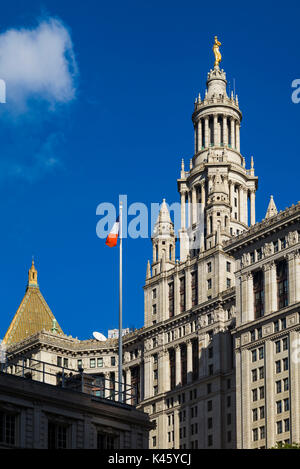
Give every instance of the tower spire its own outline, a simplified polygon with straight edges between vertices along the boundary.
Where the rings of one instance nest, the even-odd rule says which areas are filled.
[[[34,259],[32,256],[32,264],[30,270],[29,268],[28,277],[28,286],[38,286],[37,279],[37,271],[34,264]]]

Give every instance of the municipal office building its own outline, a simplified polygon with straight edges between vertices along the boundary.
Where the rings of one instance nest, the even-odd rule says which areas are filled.
[[[152,236],[151,261],[145,260],[144,311],[144,326],[123,336],[123,384],[130,392],[124,394],[124,402],[149,416],[149,449],[219,449],[242,449],[270,448],[278,442],[300,442],[300,202],[282,211],[278,212],[272,195],[264,219],[257,223],[255,212],[258,177],[255,172],[254,160],[241,153],[240,129],[242,114],[237,95],[228,92],[226,74],[220,65],[220,54],[214,49],[216,60],[214,67],[207,74],[205,93],[198,96],[193,105],[194,151],[188,163],[179,161],[177,187],[181,204],[181,227],[176,235],[167,202],[163,200]],[[108,401],[118,390],[118,338],[110,338],[105,341],[75,339],[62,330],[40,291],[35,264],[30,267],[26,293],[3,340],[7,348],[6,373],[19,376],[30,368],[30,379],[56,385],[63,375],[56,370],[62,366],[66,382],[76,375],[76,370],[93,378],[96,393]]]

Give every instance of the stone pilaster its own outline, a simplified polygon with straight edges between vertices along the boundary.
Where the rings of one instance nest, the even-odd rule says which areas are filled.
[[[188,340],[187,345],[187,383],[191,383],[192,381],[193,366],[192,353],[192,344],[191,340]]]
[[[176,379],[175,383],[177,387],[181,382],[181,350],[179,345],[176,345],[175,350],[175,355],[176,371],[175,376],[176,374]]]
[[[276,266],[274,262],[269,262],[271,263],[264,264],[263,268],[264,276],[265,301],[265,314],[269,314],[277,310],[277,289],[276,270]]]
[[[255,191],[256,190],[252,189],[250,191],[250,224],[251,226],[255,224]]]

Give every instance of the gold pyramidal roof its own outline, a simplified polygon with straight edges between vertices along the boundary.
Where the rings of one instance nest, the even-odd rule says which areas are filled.
[[[7,346],[15,344],[36,333],[43,330],[53,331],[59,334],[63,334],[62,330],[58,324],[53,314],[40,291],[37,281],[37,271],[34,265],[34,261],[32,261],[32,265],[28,273],[28,283],[25,295],[7,331],[4,337],[3,341]]]

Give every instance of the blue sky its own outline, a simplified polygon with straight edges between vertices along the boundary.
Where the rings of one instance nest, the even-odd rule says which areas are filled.
[[[100,0],[72,1],[11,1],[2,5],[0,24],[0,75],[7,83],[7,104],[0,104],[0,168],[1,246],[1,307],[0,338],[4,335],[25,291],[28,269],[34,254],[41,291],[65,333],[81,339],[90,338],[94,329],[106,333],[107,329],[118,327],[118,249],[109,249],[96,235],[96,206],[105,201],[117,204],[119,194],[128,194],[128,202],[160,202],[164,196],[169,203],[179,201],[176,180],[179,176],[181,157],[188,164],[193,152],[193,129],[191,121],[194,100],[198,93],[204,94],[207,72],[213,65],[212,40],[216,34],[222,43],[222,65],[232,86],[234,80],[243,116],[241,135],[241,150],[248,168],[253,154],[259,182],[257,197],[257,220],[263,219],[272,193],[279,210],[299,201],[299,175],[300,165],[299,142],[300,105],[291,102],[292,81],[300,77],[298,23],[300,8],[298,3],[251,2],[246,6],[240,2],[158,1],[104,2]],[[129,239],[124,242],[124,327],[141,327],[143,323],[143,288],[147,260],[153,253],[150,239]]]

